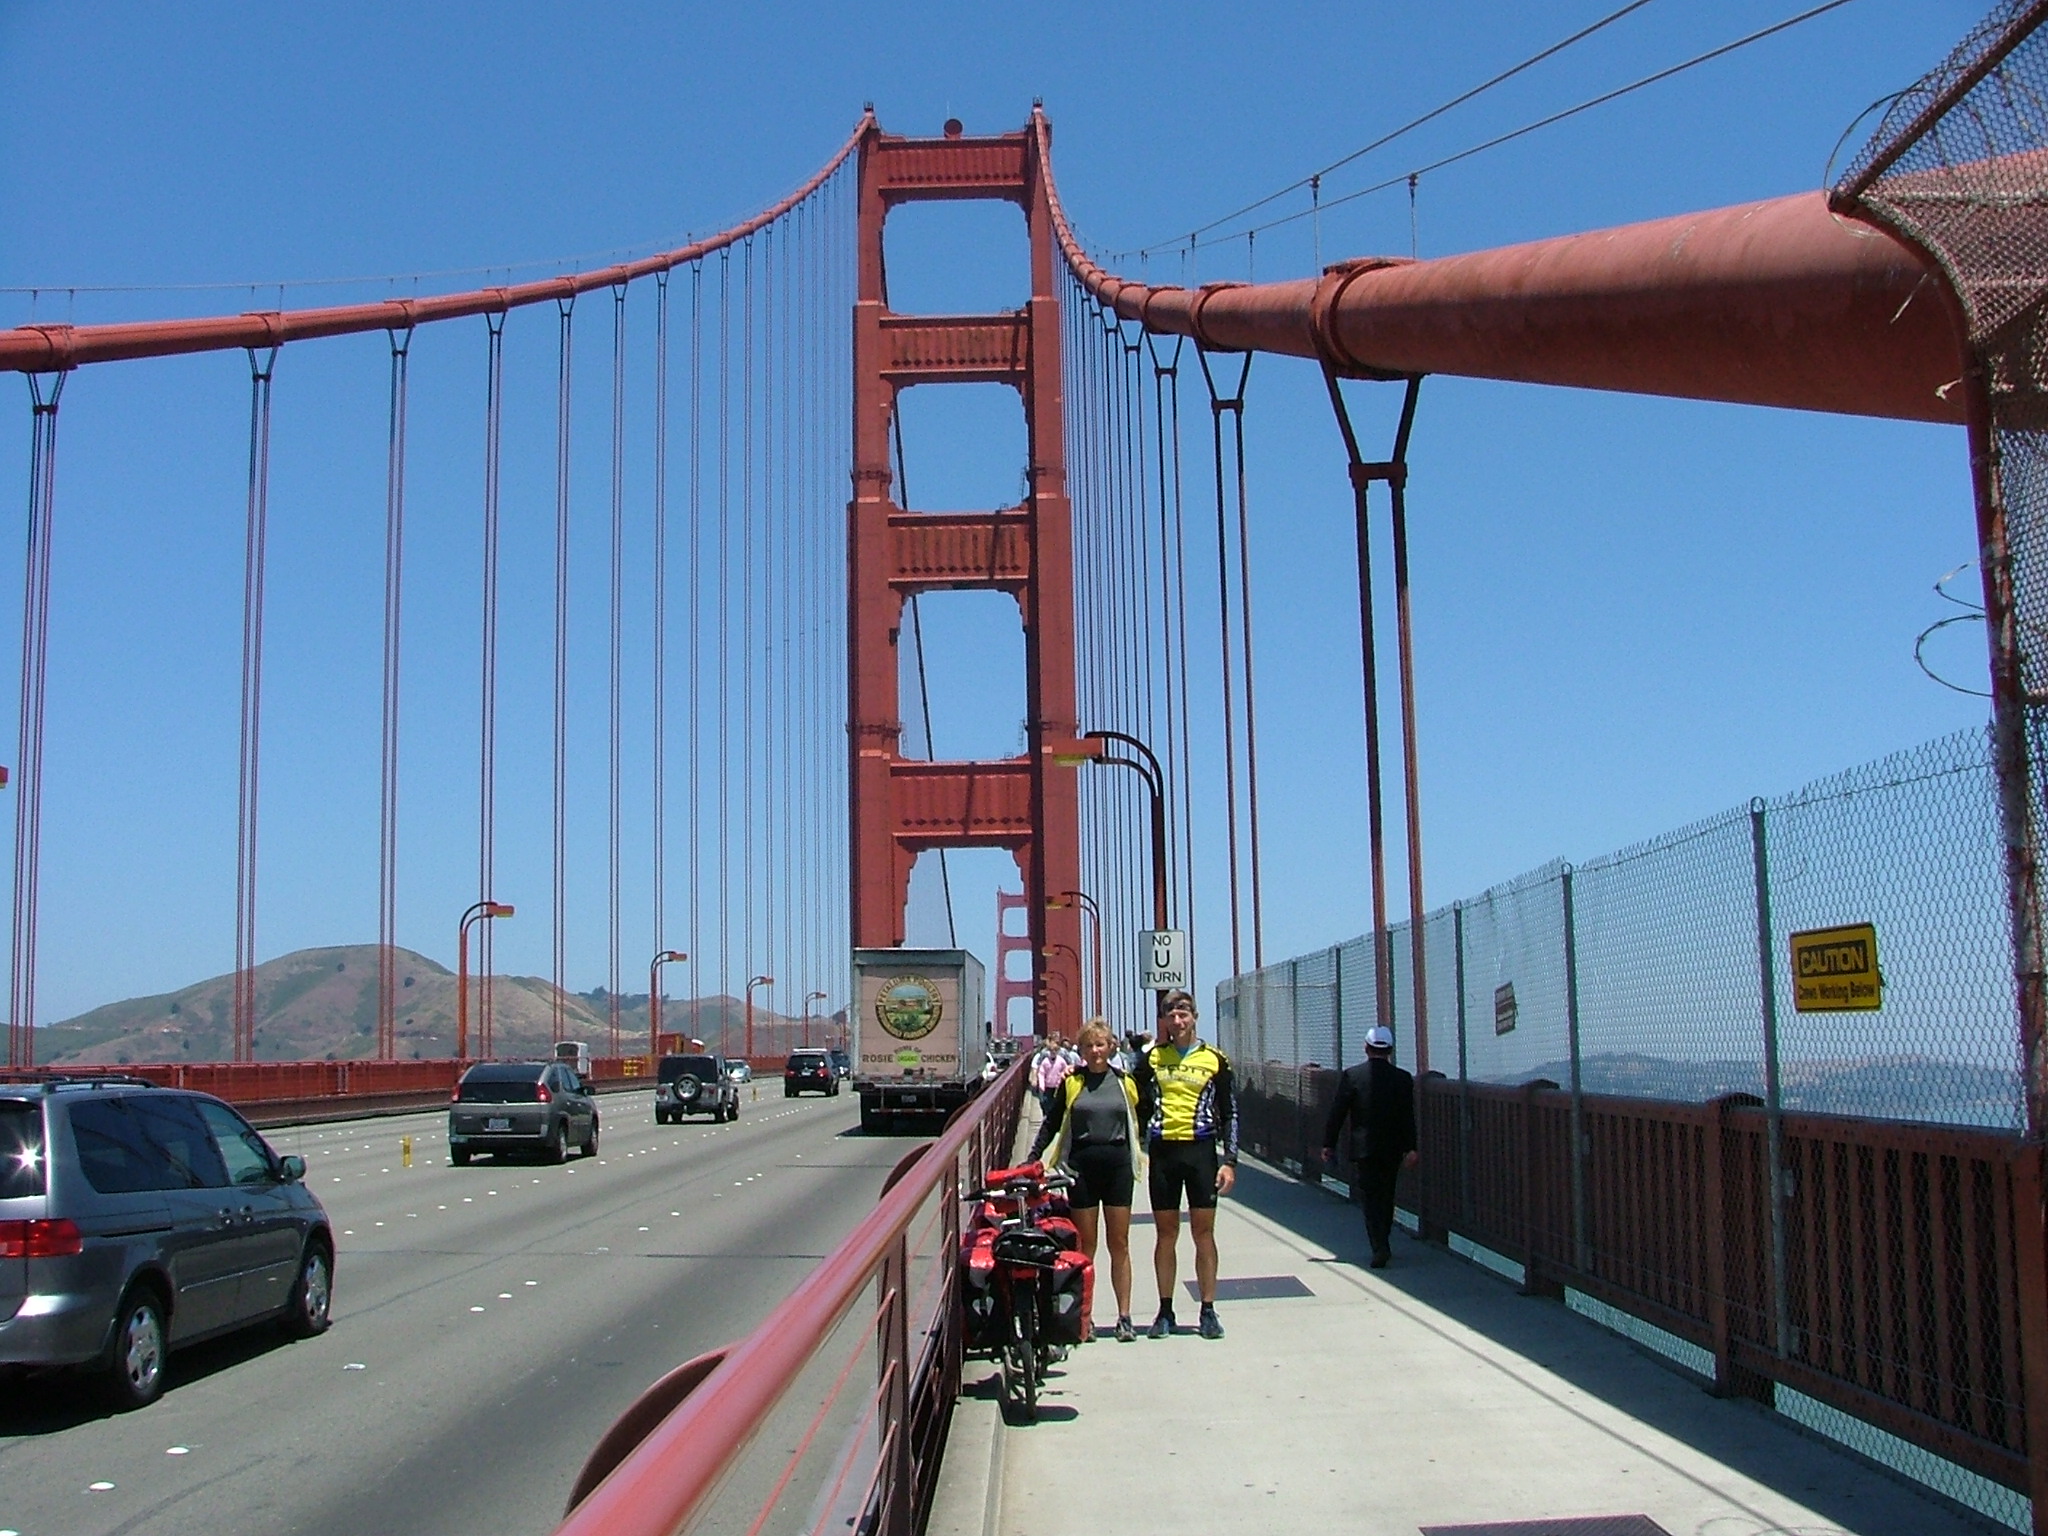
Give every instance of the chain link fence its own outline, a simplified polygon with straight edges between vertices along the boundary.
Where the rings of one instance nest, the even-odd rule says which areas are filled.
[[[1338,1068],[1362,1059],[1367,1029],[1388,1024],[1400,1062],[1428,1064],[1419,1091],[1424,1155],[1401,1198],[1416,1226],[1742,1395],[1750,1395],[1998,1520],[2029,1530],[2023,1346],[2042,1327],[2022,1279],[2029,1250],[2041,1247],[2038,1150],[2023,1139],[2026,1111],[1992,732],[1957,733],[1576,865],[1556,861],[1422,918],[1427,1054],[1418,1051],[1412,931],[1405,922],[1388,935],[1393,1010],[1379,1018],[1370,935],[1236,977],[1218,988],[1219,1042],[1239,1068],[1245,1145],[1313,1176]],[[1869,995],[1846,999],[1826,992],[1845,929],[1875,937]]]
[[[1971,729],[1577,865],[1553,862],[1423,918],[1430,1068],[1458,1081],[1510,1085],[1542,1080],[1588,1093],[1702,1103],[1735,1092],[1767,1100],[1775,1077],[1780,1109],[2023,1130],[2025,1111],[1989,733]],[[1365,1030],[1383,1022],[1395,1032],[1397,1060],[1417,1061],[1411,934],[1403,922],[1388,937],[1394,980],[1392,1018],[1378,1019],[1370,935],[1236,977],[1219,987],[1220,1042],[1236,1061],[1285,1068],[1336,1067],[1362,1059]],[[1880,1006],[1854,1011],[1801,1011],[1792,935],[1867,924],[1876,929]]]

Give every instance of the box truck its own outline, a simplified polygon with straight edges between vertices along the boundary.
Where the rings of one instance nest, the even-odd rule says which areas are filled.
[[[982,964],[965,949],[855,949],[853,1082],[860,1099],[862,1130],[872,1132],[892,1128],[904,1118],[933,1127],[978,1091],[988,1034]]]

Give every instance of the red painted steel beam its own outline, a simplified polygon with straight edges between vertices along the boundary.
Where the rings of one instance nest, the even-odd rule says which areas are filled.
[[[904,594],[930,590],[997,590],[1017,594],[1029,581],[1029,509],[1016,507],[993,513],[927,513],[892,510],[888,515],[893,561],[888,580],[893,587]]]
[[[249,348],[266,349],[296,340],[400,330],[436,321],[492,314],[608,288],[677,268],[733,245],[771,224],[822,185],[853,153],[874,119],[869,111],[835,155],[800,187],[767,209],[720,234],[632,262],[528,283],[425,298],[292,311],[251,312],[240,315],[88,326],[36,325],[0,332],[0,370],[33,373],[56,371],[91,363]]]
[[[1187,336],[1217,350],[1254,350],[1323,359],[1352,375],[1439,374],[1961,424],[1962,345],[1945,306],[1943,280],[1920,255],[1877,227],[1829,212],[1823,194],[1813,193],[1426,261],[1377,259],[1337,265],[1317,279],[1254,285],[1214,284],[1195,290],[1130,282],[1103,270],[1082,251],[1048,181],[1065,257],[1096,298],[1153,331]]]
[[[1019,849],[1028,846],[1034,830],[1031,808],[1032,764],[1027,758],[965,762],[898,759],[889,765],[898,819],[895,834],[899,846],[912,852],[948,847],[996,847]]]

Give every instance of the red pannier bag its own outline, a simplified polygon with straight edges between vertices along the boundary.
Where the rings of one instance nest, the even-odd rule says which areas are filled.
[[[1053,1237],[1063,1251],[1072,1252],[1078,1250],[1079,1239],[1077,1225],[1066,1216],[1046,1215],[1038,1218],[1036,1224],[1040,1229]]]
[[[1057,1255],[1050,1278],[1048,1300],[1045,1317],[1045,1336],[1053,1344],[1076,1345],[1081,1341],[1084,1323],[1092,1312],[1093,1263],[1074,1251],[1063,1251]]]
[[[994,1227],[982,1227],[963,1235],[960,1246],[960,1295],[963,1315],[965,1348],[978,1351],[998,1344],[995,1299],[992,1287],[995,1265],[993,1250],[996,1233]]]

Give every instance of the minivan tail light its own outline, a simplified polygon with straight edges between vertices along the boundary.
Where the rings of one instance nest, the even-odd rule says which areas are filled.
[[[77,1255],[83,1251],[83,1234],[77,1225],[69,1219],[31,1219],[26,1220],[0,1221],[0,1258],[51,1258]]]
[[[545,1104],[551,1102],[551,1092],[545,1084],[536,1086],[536,1101]]]

